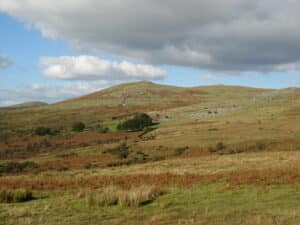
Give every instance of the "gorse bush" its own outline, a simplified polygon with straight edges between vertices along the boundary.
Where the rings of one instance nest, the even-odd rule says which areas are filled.
[[[88,193],[84,195],[89,206],[109,206],[118,205],[124,207],[136,206],[135,207],[147,204],[153,201],[161,195],[162,193],[159,188],[154,187],[150,186],[143,186],[135,188],[131,188],[130,190],[122,190],[114,186],[110,186],[103,189]]]
[[[72,130],[76,132],[82,132],[85,128],[85,124],[81,122],[75,122],[72,126]]]
[[[151,117],[148,115],[144,113],[142,113],[134,116],[133,118],[129,119],[122,123],[118,125],[118,129],[120,130],[135,131],[143,130],[146,127],[153,125],[153,121]]]
[[[33,199],[33,197],[32,192],[22,189],[20,189],[18,190],[9,191],[5,190],[0,190],[0,203],[16,203],[29,201]]]

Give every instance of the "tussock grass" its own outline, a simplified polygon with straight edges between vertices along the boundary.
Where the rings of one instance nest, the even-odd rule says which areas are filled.
[[[143,186],[132,188],[128,190],[124,190],[119,188],[115,186],[111,186],[95,191],[81,194],[80,192],[79,197],[85,197],[88,205],[93,206],[97,205],[100,206],[111,206],[118,205],[122,207],[129,207],[133,206],[136,207],[144,205],[150,203],[160,196],[162,193],[160,189],[156,187],[150,186]]]
[[[32,191],[31,193],[30,191],[23,189],[19,189],[17,190],[12,190],[14,191],[8,190],[0,190],[0,203],[16,203],[29,201],[33,199]]]

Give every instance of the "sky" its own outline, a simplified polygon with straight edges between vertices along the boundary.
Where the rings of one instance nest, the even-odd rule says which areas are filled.
[[[118,84],[142,80],[148,80],[157,83],[180,86],[227,85],[249,86],[261,88],[283,88],[300,86],[300,0],[213,0],[207,1],[199,0],[81,0],[0,0],[0,107],[30,101],[42,101],[51,103],[86,94]]]

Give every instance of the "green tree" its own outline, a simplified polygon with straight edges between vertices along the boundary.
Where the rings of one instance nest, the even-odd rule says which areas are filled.
[[[85,128],[85,124],[81,122],[77,122],[73,124],[72,129],[73,131],[78,132],[82,132]]]
[[[143,129],[146,127],[153,125],[153,121],[151,117],[148,115],[144,113],[142,113],[135,115],[133,118],[129,119],[124,122],[120,124],[119,123],[118,129],[123,130],[134,131],[138,131]]]

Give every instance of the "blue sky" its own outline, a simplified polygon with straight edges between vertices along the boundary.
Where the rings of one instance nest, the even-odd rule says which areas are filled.
[[[2,57],[10,60],[11,64],[0,67],[0,106],[8,105],[28,101],[40,101],[53,102],[85,94],[120,83],[138,80],[152,80],[158,83],[181,86],[197,86],[218,84],[248,86],[264,88],[282,88],[300,86],[300,78],[297,66],[289,67],[294,61],[288,62],[283,59],[284,63],[273,64],[288,69],[269,69],[269,64],[261,70],[262,65],[255,65],[256,69],[252,70],[242,68],[237,70],[231,65],[227,66],[234,68],[233,72],[218,68],[220,63],[212,66],[208,66],[202,62],[194,64],[185,61],[171,60],[168,56],[152,58],[156,54],[150,52],[147,47],[139,48],[125,44],[128,49],[116,50],[119,45],[118,40],[114,42],[102,41],[97,41],[98,30],[94,30],[96,39],[89,42],[88,35],[74,36],[78,34],[64,32],[57,24],[37,24],[37,18],[32,18],[24,12],[19,15],[19,11],[7,13],[5,7],[0,5],[0,30],[1,34],[0,53]],[[80,67],[84,63],[88,63],[87,67],[82,71]],[[79,40],[80,45],[74,45],[74,39]],[[114,46],[111,51],[105,44]],[[28,13],[34,13],[28,5]],[[92,28],[87,32],[94,32]],[[65,69],[63,74],[61,68]],[[66,25],[66,29],[71,29]]]

